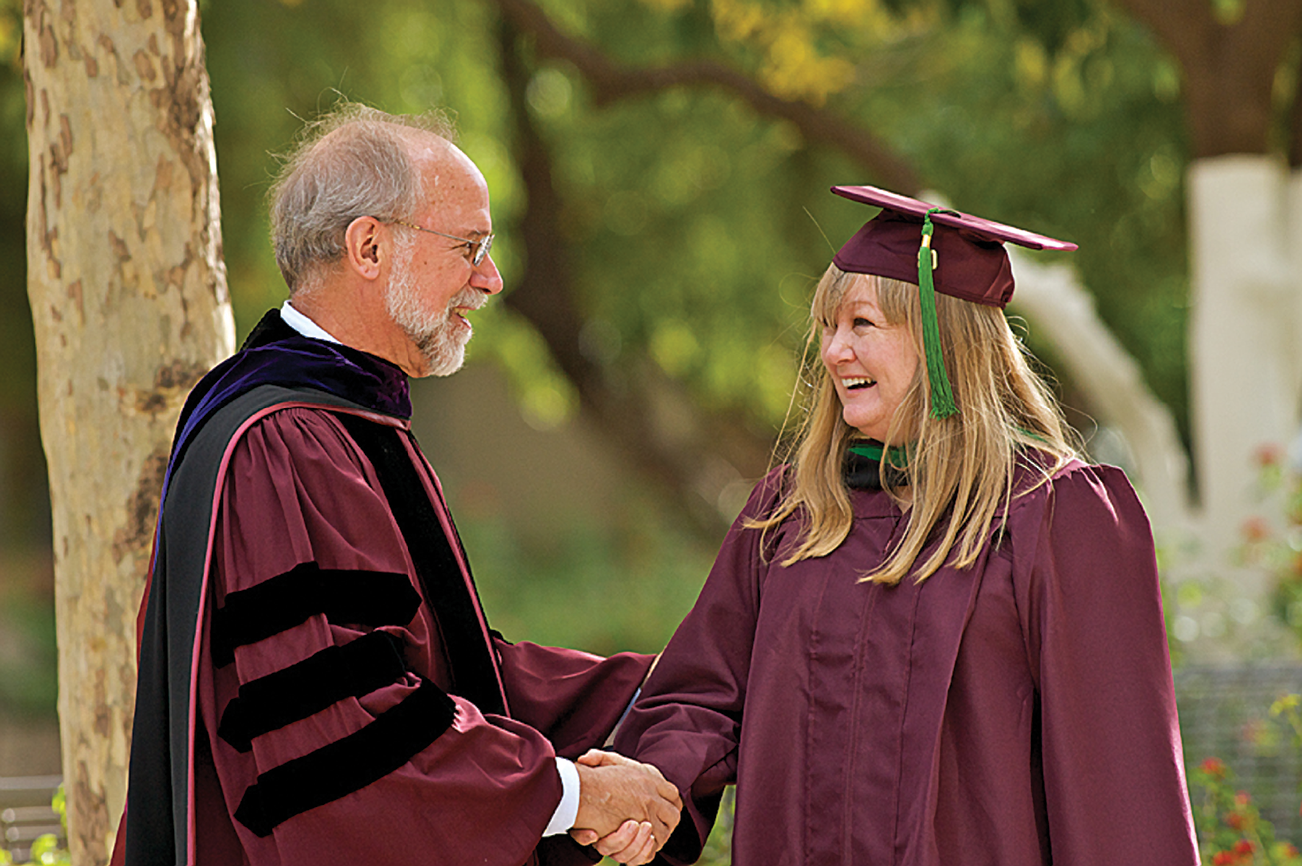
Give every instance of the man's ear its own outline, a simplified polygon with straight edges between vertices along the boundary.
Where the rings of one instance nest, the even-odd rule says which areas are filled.
[[[355,219],[345,230],[345,257],[350,268],[366,279],[375,279],[379,277],[382,263],[389,255],[390,236],[387,227],[373,217],[366,216]]]

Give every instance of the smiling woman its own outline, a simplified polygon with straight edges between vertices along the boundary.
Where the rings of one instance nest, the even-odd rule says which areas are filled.
[[[841,404],[845,423],[870,439],[892,443],[889,430],[906,395],[916,386],[919,352],[903,317],[888,317],[879,304],[879,278],[841,273],[834,275],[831,286],[816,300],[815,319],[822,322],[821,358]],[[906,438],[917,433],[907,429],[902,431]]]
[[[1075,246],[867,187],[835,188],[836,193],[885,208],[840,249],[814,293],[809,341],[821,346],[812,398],[793,456],[759,484],[730,532],[696,605],[668,645],[616,740],[616,748],[658,767],[688,798],[687,815],[660,855],[689,863],[699,854],[726,784],[738,784],[732,852],[734,866],[775,863],[1037,866],[1115,862],[1186,866],[1197,864],[1151,535],[1139,501],[1120,470],[1083,463],[1053,397],[1033,374],[1002,313],[1014,286],[1003,242],[1067,250]]]

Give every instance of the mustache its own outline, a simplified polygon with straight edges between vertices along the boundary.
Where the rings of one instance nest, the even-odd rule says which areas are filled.
[[[469,311],[474,311],[483,307],[488,302],[488,296],[480,291],[472,288],[468,288],[461,291],[451,299],[448,305],[449,312],[454,309],[463,308]]]

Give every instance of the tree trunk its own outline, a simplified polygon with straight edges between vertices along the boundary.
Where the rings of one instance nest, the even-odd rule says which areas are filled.
[[[529,76],[519,57],[519,31],[510,18],[502,20],[501,42],[503,73],[510,95],[517,135],[514,151],[529,202],[518,229],[527,251],[525,270],[504,303],[527,319],[545,340],[558,366],[575,386],[584,412],[640,472],[679,502],[680,512],[703,537],[714,539],[727,528],[740,504],[735,490],[745,489],[767,469],[772,444],[746,430],[734,417],[712,414],[694,405],[679,384],[663,374],[648,358],[623,358],[620,366],[638,371],[617,384],[583,351],[583,316],[573,301],[576,295],[566,243],[559,229],[564,224],[560,198],[552,182],[552,162],[547,145],[530,119],[524,95]]]
[[[1296,0],[1244,0],[1229,20],[1221,20],[1210,0],[1177,3],[1172,0],[1119,0],[1119,4],[1150,29],[1180,64],[1184,78],[1184,100],[1193,158],[1197,159],[1244,153],[1260,154],[1269,153],[1274,112],[1273,96],[1280,67],[1302,28],[1302,5]]]
[[[1181,542],[1191,528],[1188,462],[1170,411],[1150,391],[1137,364],[1097,315],[1093,297],[1081,286],[1075,271],[1067,264],[1041,264],[1010,245],[1017,290],[1010,305],[1014,311],[1025,314],[1039,337],[1047,339],[1059,355],[1073,384],[1081,390],[1101,424],[1114,429],[1123,437],[1130,459],[1128,465],[1161,545]]]
[[[24,55],[30,164],[27,227],[28,292],[35,325],[41,431],[49,468],[55,561],[60,723],[71,854],[77,865],[106,863],[123,802],[135,680],[135,618],[146,573],[160,486],[175,421],[187,391],[202,373],[233,350],[234,330],[222,261],[212,114],[196,0],[106,2],[27,0],[24,15]]]
[[[1272,128],[1275,118],[1274,93],[1289,50],[1302,30],[1302,4],[1295,0],[1245,0],[1227,22],[1218,18],[1211,3],[1174,4],[1169,0],[1121,0],[1121,4],[1147,25],[1181,65],[1193,160],[1186,174],[1191,266],[1189,347],[1194,461],[1201,505],[1200,537],[1204,564],[1221,571],[1229,565],[1246,519],[1253,515],[1278,516],[1278,503],[1262,503],[1255,481],[1259,448],[1286,446],[1297,429],[1302,374],[1297,332],[1302,319],[1302,290],[1298,278],[1297,240],[1302,236],[1302,201],[1283,158],[1272,155]],[[1266,574],[1241,569],[1234,577],[1250,595],[1265,591]],[[1290,158],[1297,158],[1298,145],[1289,143]]]
[[[1188,172],[1191,266],[1191,374],[1195,450],[1203,515],[1203,538],[1216,562],[1224,563],[1233,546],[1241,542],[1244,519],[1263,508],[1253,480],[1259,466],[1254,455],[1263,446],[1286,446],[1296,430],[1300,382],[1298,336],[1299,283],[1296,240],[1302,228],[1302,213],[1291,207],[1288,168],[1278,157],[1243,154],[1194,161]]]

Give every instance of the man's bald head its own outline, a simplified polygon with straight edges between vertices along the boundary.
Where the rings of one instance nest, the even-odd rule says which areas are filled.
[[[307,126],[295,148],[286,158],[280,175],[270,192],[271,232],[276,258],[292,297],[308,279],[339,262],[345,250],[344,232],[355,219],[368,215],[384,222],[407,219],[428,194],[423,185],[431,167],[457,160],[461,153],[451,143],[454,128],[442,115],[394,115],[363,105],[348,103]]]

